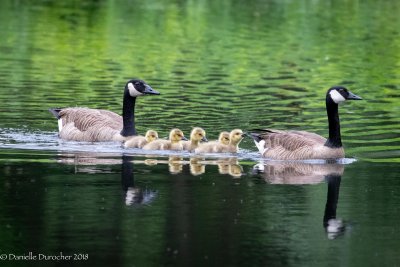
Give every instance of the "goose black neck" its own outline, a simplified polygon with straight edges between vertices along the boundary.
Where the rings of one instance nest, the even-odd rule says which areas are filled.
[[[137,133],[135,127],[135,121],[134,112],[136,97],[134,97],[130,96],[129,92],[126,88],[124,92],[123,103],[123,115],[122,113],[123,121],[123,128],[121,132],[121,134],[123,137],[137,135]]]
[[[325,146],[327,146],[331,148],[337,148],[342,147],[340,128],[340,123],[338,111],[338,104],[334,103],[332,99],[328,98],[326,100],[326,106],[328,119],[329,127],[329,137],[325,144]]]

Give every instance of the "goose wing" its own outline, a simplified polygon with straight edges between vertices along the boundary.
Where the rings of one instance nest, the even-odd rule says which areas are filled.
[[[122,117],[115,113],[105,110],[82,108],[65,108],[58,111],[59,125],[59,131],[60,137],[67,140],[86,141],[108,141],[113,140],[115,136],[119,134],[123,127]]]

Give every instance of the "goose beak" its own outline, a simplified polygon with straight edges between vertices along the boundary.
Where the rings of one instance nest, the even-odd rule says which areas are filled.
[[[184,136],[180,139],[183,141],[190,141],[185,137]]]
[[[149,85],[145,84],[145,90],[142,92],[145,94],[156,95],[160,95],[160,93],[159,92],[155,90],[151,87]]]
[[[204,137],[200,140],[203,142],[208,142],[208,139],[205,137]]]
[[[348,93],[350,94],[345,98],[348,100],[362,100],[362,98],[356,95],[349,91]]]

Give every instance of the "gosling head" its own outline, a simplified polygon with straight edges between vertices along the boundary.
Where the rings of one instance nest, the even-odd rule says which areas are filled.
[[[362,98],[356,95],[351,92],[346,88],[341,86],[335,86],[333,87],[332,87],[328,90],[326,98],[327,98],[327,101],[331,101],[330,100],[337,104],[341,103],[347,100],[362,100]]]
[[[244,135],[243,131],[239,129],[235,129],[230,132],[230,144],[235,144],[235,145],[239,144],[242,139],[243,139]]]
[[[218,139],[219,143],[226,145],[228,145],[230,141],[230,137],[229,139],[230,133],[225,131],[223,132],[221,132]]]
[[[148,143],[149,143],[157,139],[158,139],[158,133],[156,131],[152,130],[148,130],[145,135],[145,138]]]
[[[130,79],[126,84],[125,89],[129,94],[132,97],[136,97],[148,94],[149,95],[159,95],[160,93],[152,88],[142,80],[136,79]]]
[[[176,128],[171,130],[169,136],[169,140],[174,143],[176,143],[182,140],[187,140],[186,136],[185,138],[183,132],[179,129]]]
[[[208,142],[205,131],[202,128],[198,127],[194,127],[191,132],[190,139],[192,141],[198,142],[202,141],[204,142]]]

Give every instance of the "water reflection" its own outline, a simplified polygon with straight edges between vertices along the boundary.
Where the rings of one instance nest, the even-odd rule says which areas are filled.
[[[337,163],[316,164],[293,161],[267,161],[269,162],[260,163],[254,166],[253,171],[261,174],[265,181],[272,184],[314,184],[321,183],[329,175],[337,175],[341,176],[344,171],[344,165]]]
[[[327,184],[327,197],[323,219],[323,225],[329,239],[334,239],[342,234],[345,230],[345,226],[342,220],[336,218],[336,214],[341,178],[344,172],[344,165],[337,163],[316,164],[300,162],[268,161],[270,162],[259,163],[253,167],[253,172],[261,174],[265,181],[271,184],[302,185],[323,183],[325,181]]]
[[[157,192],[153,190],[136,186],[134,180],[134,165],[132,156],[123,155],[122,157],[121,180],[122,188],[125,193],[125,203],[127,206],[136,205],[150,204],[157,196]]]
[[[197,176],[206,173],[206,166],[218,166],[218,172],[221,174],[226,174],[231,176],[235,178],[240,178],[243,174],[243,168],[239,163],[239,159],[235,157],[225,158],[221,158],[213,160],[207,160],[206,158],[197,156],[189,157],[189,159],[185,159],[184,157],[178,155],[168,156],[168,160],[164,159],[154,158],[150,158],[143,161],[144,164],[149,165],[153,165],[164,164],[168,165],[168,169],[171,174],[178,174],[184,172],[184,166],[189,165],[190,175]],[[154,157],[154,155],[147,155],[147,157]]]
[[[112,166],[121,165],[121,182],[125,203],[127,206],[138,205],[143,205],[150,204],[157,196],[157,192],[151,189],[140,187],[135,184],[134,173],[134,163],[135,161],[133,156],[126,155],[122,155],[122,159],[116,158],[104,158],[94,157],[94,155],[89,153],[80,153],[76,154],[63,154],[58,160],[59,163],[74,165],[75,169],[75,173],[87,173],[91,174],[102,173],[116,173]]]
[[[327,233],[328,239],[334,239],[343,233],[345,229],[345,226],[342,220],[336,218],[336,212],[339,195],[339,192],[341,180],[341,175],[335,174],[330,174],[325,177],[327,184],[328,188],[327,193],[327,198],[323,220],[323,225]]]

